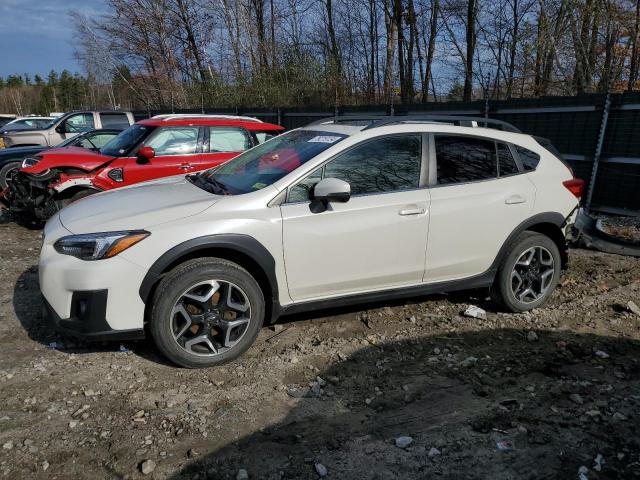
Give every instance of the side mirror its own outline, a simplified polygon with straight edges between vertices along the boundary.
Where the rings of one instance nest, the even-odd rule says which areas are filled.
[[[149,163],[151,159],[155,156],[155,152],[153,148],[149,146],[144,146],[138,150],[137,157],[139,162],[142,163]]]
[[[344,203],[349,201],[351,193],[350,185],[345,181],[334,178],[325,178],[316,184],[313,189],[312,198],[311,209],[313,213],[319,213],[325,210],[330,202]]]
[[[65,122],[61,122],[60,124],[55,127],[55,131],[60,134],[65,134],[66,132],[66,126]]]

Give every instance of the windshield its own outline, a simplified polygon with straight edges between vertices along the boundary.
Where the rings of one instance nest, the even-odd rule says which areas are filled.
[[[21,119],[15,120],[6,125],[6,128],[10,128],[15,130],[22,129],[43,129],[53,121],[50,119],[38,119],[29,118],[25,119]]]
[[[59,119],[60,118],[54,118],[50,120],[47,120],[45,124],[43,124],[42,129],[47,129],[51,128],[56,124]]]
[[[78,135],[67,139],[61,143],[57,145],[56,144],[56,148],[61,148],[69,146],[76,146],[79,141],[82,138],[86,136],[86,132],[85,134]]]
[[[201,182],[206,182],[215,187],[213,193],[236,194],[249,193],[269,186],[311,159],[346,137],[340,134],[306,130],[297,130],[276,137],[251,149],[218,167],[201,173],[196,176],[198,180],[196,184],[204,188]]]
[[[116,137],[105,145],[100,151],[101,153],[105,155],[117,157],[125,155],[153,130],[155,127],[136,124],[128,128],[122,132]]]

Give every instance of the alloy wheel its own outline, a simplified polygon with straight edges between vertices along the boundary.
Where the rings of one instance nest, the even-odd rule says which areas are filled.
[[[544,296],[547,292],[552,283],[555,271],[555,264],[553,256],[547,249],[541,246],[533,246],[524,251],[517,260],[513,268],[511,275],[511,289],[513,294],[518,301],[527,304],[535,302]]]
[[[174,339],[179,346],[190,354],[205,356],[214,356],[225,352],[231,349],[240,341],[247,331],[251,320],[251,305],[246,294],[240,287],[233,283],[221,280],[207,280],[193,285],[180,296],[174,305],[171,314],[171,328]]]

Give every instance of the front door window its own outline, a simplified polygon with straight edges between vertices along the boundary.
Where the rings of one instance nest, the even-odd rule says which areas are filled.
[[[185,127],[161,127],[145,142],[145,146],[153,147],[156,156],[183,155],[196,153],[198,141],[199,127],[194,127],[189,126]]]
[[[80,133],[95,129],[94,128],[94,121],[92,113],[78,113],[80,114],[75,114],[69,117],[65,120],[65,129],[67,133]]]

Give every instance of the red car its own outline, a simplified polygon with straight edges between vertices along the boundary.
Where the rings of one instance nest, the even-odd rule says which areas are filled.
[[[27,213],[41,220],[45,220],[67,204],[79,198],[95,193],[163,177],[194,172],[214,167],[283,131],[283,127],[246,117],[195,115],[163,115],[136,123],[124,131],[97,152],[75,147],[52,149],[24,160],[22,169],[8,182],[8,187],[2,194],[4,204],[14,211]]]

